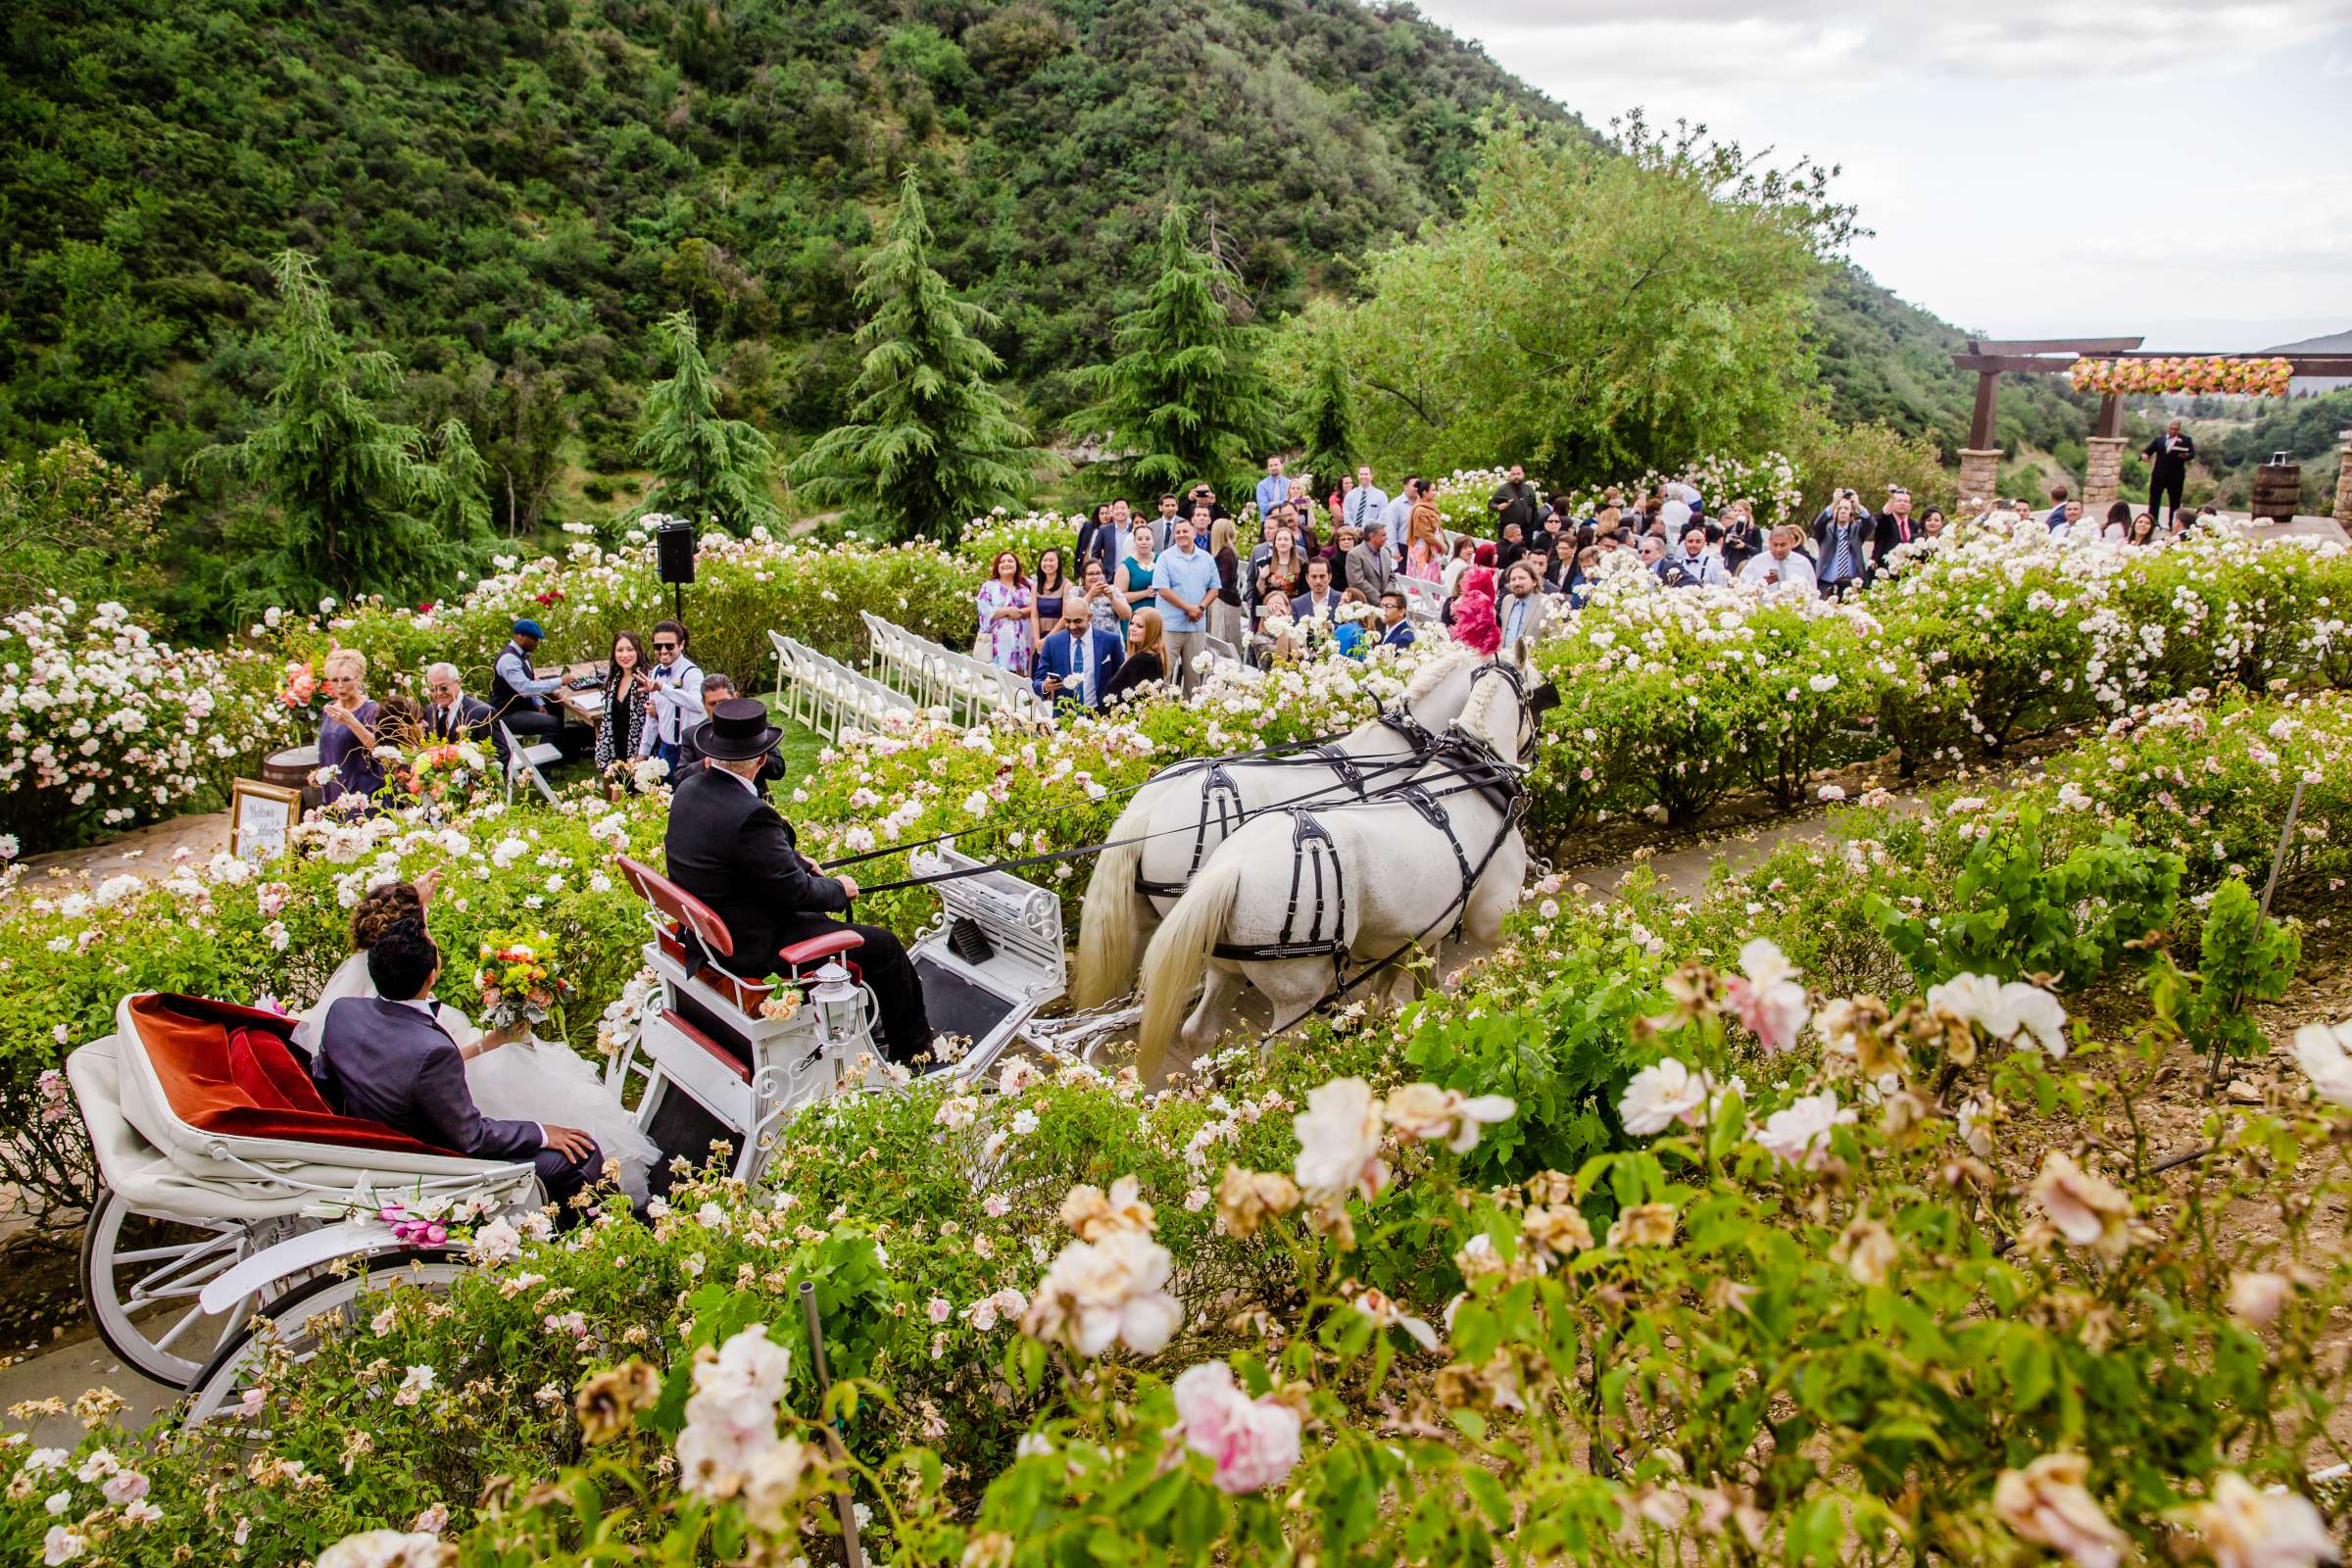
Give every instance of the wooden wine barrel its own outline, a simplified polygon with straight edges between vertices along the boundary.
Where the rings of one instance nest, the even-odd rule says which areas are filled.
[[[262,762],[260,772],[263,782],[299,790],[302,795],[303,808],[306,811],[318,808],[321,799],[320,792],[312,784],[311,775],[320,765],[318,746],[314,743],[274,752]]]
[[[2250,514],[2254,519],[2289,520],[2298,514],[2300,502],[2300,466],[2289,465],[2263,465],[2257,467],[2252,481]]]

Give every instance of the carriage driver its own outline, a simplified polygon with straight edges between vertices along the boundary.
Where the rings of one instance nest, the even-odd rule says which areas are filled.
[[[846,912],[860,889],[850,876],[828,876],[798,851],[794,830],[770,805],[758,779],[761,761],[781,737],[759,701],[739,698],[715,703],[696,744],[709,764],[677,787],[665,835],[666,875],[725,921],[736,953],[729,966],[748,979],[762,979],[775,967],[779,948],[846,929],[857,932],[864,944],[851,956],[877,998],[888,1055],[906,1063],[931,1049],[932,1034],[918,978],[899,938],[883,928],[828,918]]]

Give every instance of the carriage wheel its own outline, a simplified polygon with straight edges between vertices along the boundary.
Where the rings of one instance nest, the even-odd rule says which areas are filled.
[[[430,1291],[444,1291],[471,1267],[460,1254],[444,1250],[387,1254],[375,1261],[388,1265],[378,1272],[314,1275],[264,1305],[225,1339],[191,1383],[185,1425],[191,1429],[225,1417],[224,1425],[239,1419],[235,1411],[253,1386],[270,1346],[285,1347],[299,1362],[316,1354],[323,1338],[356,1320],[365,1298],[407,1284]]]
[[[206,1313],[195,1298],[205,1284],[242,1259],[247,1250],[248,1228],[237,1222],[192,1223],[135,1212],[113,1190],[102,1186],[85,1223],[79,1269],[81,1293],[102,1342],[124,1363],[148,1378],[176,1388],[187,1389],[223,1340],[240,1328],[252,1304],[243,1300],[222,1313]]]

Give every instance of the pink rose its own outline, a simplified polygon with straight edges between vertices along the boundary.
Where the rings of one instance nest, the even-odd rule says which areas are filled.
[[[1190,1448],[1209,1456],[1215,1464],[1214,1485],[1231,1495],[1279,1486],[1287,1479],[1300,1457],[1300,1422],[1297,1413],[1268,1395],[1252,1400],[1239,1388],[1229,1365],[1220,1360],[1193,1366],[1175,1380],[1173,1390],[1184,1441]]]

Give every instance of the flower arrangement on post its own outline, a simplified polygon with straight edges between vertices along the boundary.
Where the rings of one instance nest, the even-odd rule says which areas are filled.
[[[480,998],[483,1024],[492,1029],[522,1027],[533,1030],[552,1016],[560,1016],[562,999],[574,988],[563,972],[554,938],[544,930],[490,934],[479,945],[480,961],[471,980]]]

